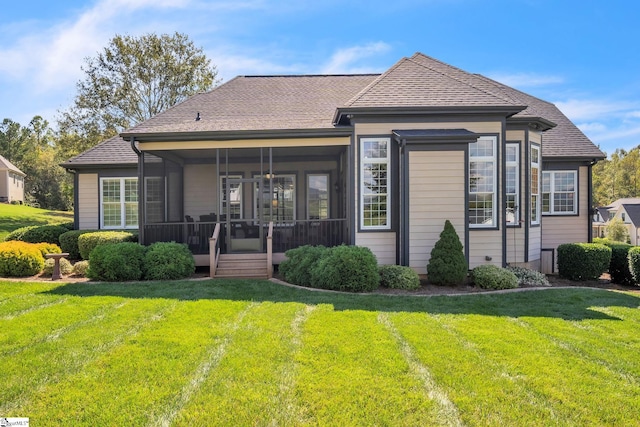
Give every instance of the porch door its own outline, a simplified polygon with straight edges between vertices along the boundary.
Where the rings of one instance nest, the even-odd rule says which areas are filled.
[[[232,253],[263,252],[264,229],[260,214],[252,218],[251,209],[242,209],[243,197],[243,189],[248,193],[252,193],[253,187],[258,186],[262,189],[262,180],[258,179],[244,179],[227,177],[223,182],[223,216],[221,219],[225,226],[227,246],[227,252]],[[259,194],[263,194],[261,190]]]

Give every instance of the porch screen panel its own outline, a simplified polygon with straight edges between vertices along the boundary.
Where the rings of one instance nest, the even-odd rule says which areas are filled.
[[[264,194],[260,199],[259,187],[256,183],[255,190],[256,198],[255,203],[256,209],[262,201],[262,213],[264,221],[285,222],[291,222],[296,220],[296,211],[295,207],[296,199],[296,175],[284,175],[276,174],[271,180],[273,184],[273,192],[269,194],[269,183],[266,179],[263,185]],[[259,217],[260,212],[256,211],[256,217]]]
[[[239,219],[243,218],[242,193],[242,183],[232,183],[228,184],[228,179],[241,179],[241,175],[230,175],[221,177],[221,185],[220,192],[221,196],[220,205],[220,214],[230,214],[230,219]],[[230,185],[230,189],[226,187]]]
[[[328,212],[329,203],[328,202],[329,182],[329,178],[328,174],[312,174],[307,176],[307,215],[308,219],[326,219],[329,217]]]

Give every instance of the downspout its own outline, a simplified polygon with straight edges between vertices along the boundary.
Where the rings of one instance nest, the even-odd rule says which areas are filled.
[[[138,157],[138,240],[141,244],[145,244],[144,235],[144,210],[145,206],[143,194],[144,176],[144,158],[140,150],[136,147],[134,138],[130,138],[130,144],[132,149]]]
[[[399,140],[398,151],[399,155],[398,162],[400,170],[398,175],[400,180],[399,191],[399,228],[398,232],[399,236],[398,241],[399,251],[399,265],[409,266],[409,220],[409,207],[408,192],[407,188],[408,184],[408,156],[406,150],[406,139]]]
[[[74,198],[73,206],[74,214],[74,229],[77,230],[79,229],[79,202],[78,204],[79,196],[79,189],[78,191],[79,184],[78,180],[79,180],[78,176],[75,170],[67,168],[65,168],[66,172],[73,175],[74,194],[73,198]]]

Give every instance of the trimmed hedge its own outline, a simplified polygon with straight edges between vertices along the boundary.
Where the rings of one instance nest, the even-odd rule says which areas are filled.
[[[399,289],[414,290],[420,288],[420,281],[417,272],[410,267],[397,265],[384,265],[379,267],[380,281],[380,286],[392,289]]]
[[[40,248],[35,244],[19,241],[11,241],[0,243],[0,276],[5,277],[19,277],[32,276],[41,272],[44,266],[45,261]]]
[[[63,252],[69,253],[69,259],[76,260],[81,259],[80,250],[79,251],[78,240],[79,236],[84,234],[98,232],[98,230],[72,230],[59,235],[60,246]]]
[[[61,248],[57,245],[49,243],[44,242],[42,243],[35,243],[36,247],[40,250],[44,258],[46,259],[46,254],[58,253],[62,253],[62,252]]]
[[[594,243],[567,243],[558,246],[558,268],[560,276],[568,279],[577,281],[598,279],[602,274],[608,270],[611,260],[612,249],[602,244]]]
[[[285,253],[287,259],[280,264],[278,270],[282,275],[286,281],[301,286],[312,286],[312,272],[321,258],[324,257],[329,249],[323,246],[316,246],[307,245],[288,250]]]
[[[97,246],[125,242],[137,242],[137,236],[133,233],[125,231],[96,231],[98,232],[85,233],[78,236],[78,246],[81,258],[85,260],[90,259],[90,255],[93,249],[97,247]]]
[[[24,232],[19,240],[31,243],[36,243],[45,242],[54,244],[59,245],[59,236],[64,233],[68,231],[65,227],[57,225],[44,225],[42,226],[37,226],[29,229]]]
[[[74,275],[83,277],[86,276],[86,273],[89,267],[89,261],[85,260],[81,261],[77,261],[73,266],[73,270],[72,272]]]
[[[505,269],[492,265],[482,265],[475,267],[472,271],[472,281],[479,287],[485,289],[491,289],[496,290],[518,288],[518,279],[514,273]]]
[[[73,271],[73,265],[68,260],[64,258],[60,258],[59,263],[60,269],[60,273],[64,275],[70,275]],[[43,270],[43,275],[48,276],[52,276],[55,261],[52,259],[46,259]]]
[[[453,226],[449,220],[446,220],[443,231],[441,233],[439,239],[435,244],[431,252],[431,256],[428,262],[427,269],[427,274],[429,282],[435,285],[455,285],[463,283],[468,273],[468,265],[463,250],[463,246]]]
[[[636,246],[631,248],[628,252],[628,259],[629,267],[633,280],[633,284],[640,284],[640,246]]]
[[[40,227],[36,225],[32,225],[34,226],[27,226],[16,229],[11,232],[5,237],[5,241],[24,241],[23,238],[24,234],[28,231],[35,228]]]
[[[629,266],[628,253],[633,246],[629,244],[615,241],[611,241],[603,244],[611,248],[611,258],[608,270],[610,274],[612,282],[624,285],[630,285],[634,283],[634,280]]]
[[[356,246],[341,245],[336,247],[329,248],[311,271],[311,286],[318,288],[354,292],[362,292],[373,291],[379,287],[380,280],[376,258],[369,248]]]
[[[143,266],[144,268],[144,278],[148,280],[172,280],[190,277],[195,271],[195,261],[187,245],[173,242],[157,242],[148,247],[144,256]]]
[[[122,243],[104,244],[98,245],[91,251],[89,266],[86,276],[94,280],[113,281],[123,281],[140,280],[143,276],[143,264],[146,248],[143,246],[133,242],[120,242]]]

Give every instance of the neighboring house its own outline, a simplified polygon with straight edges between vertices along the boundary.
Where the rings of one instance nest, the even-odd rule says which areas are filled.
[[[380,264],[407,264],[422,274],[447,219],[455,226],[471,268],[488,263],[501,266],[516,264],[553,269],[555,247],[564,242],[585,242],[591,239],[591,166],[605,155],[552,104],[476,74],[471,74],[419,53],[401,60],[383,74],[341,75],[239,76],[209,92],[195,96],[62,164],[76,173],[75,215],[78,228],[139,228],[141,242],[177,240],[189,244],[200,266],[217,262],[207,243],[215,224],[222,224],[221,252],[266,252],[269,221],[273,223],[272,241],[274,262],[282,259],[285,250],[304,244],[356,244],[371,248]]]
[[[640,198],[625,198],[617,200],[608,206],[597,208],[593,219],[593,237],[606,237],[606,229],[611,219],[618,218],[626,225],[628,232],[631,245],[640,245]]]
[[[7,202],[24,203],[24,181],[26,174],[24,173],[4,157],[0,155],[0,202]]]

